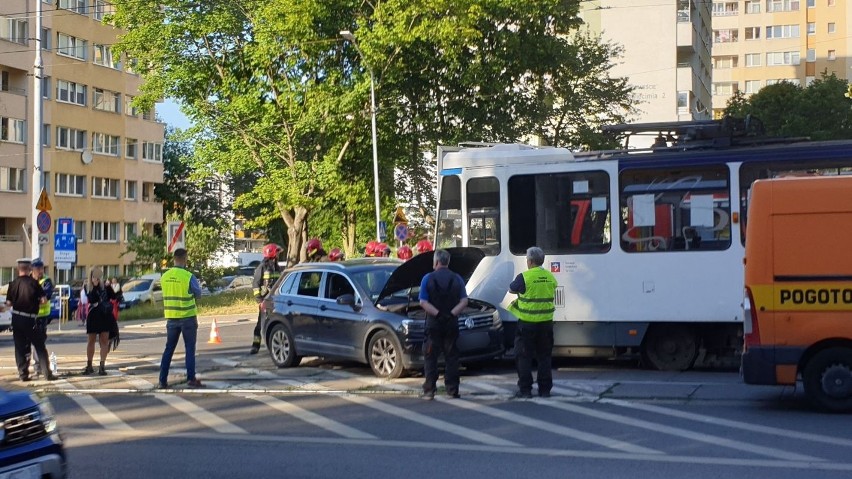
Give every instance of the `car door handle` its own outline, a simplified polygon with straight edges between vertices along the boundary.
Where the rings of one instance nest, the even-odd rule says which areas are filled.
[[[322,311],[326,311],[328,308],[324,305],[320,305],[319,308]]]
[[[294,303],[290,300],[289,300],[286,302],[287,306],[292,306],[293,304]]]

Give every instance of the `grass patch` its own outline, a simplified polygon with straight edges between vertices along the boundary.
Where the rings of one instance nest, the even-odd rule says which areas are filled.
[[[257,304],[250,289],[243,291],[231,291],[215,295],[205,296],[197,300],[198,311],[199,315],[225,315],[257,312]],[[151,304],[147,303],[129,308],[120,312],[119,320],[159,319],[164,317],[162,303]]]

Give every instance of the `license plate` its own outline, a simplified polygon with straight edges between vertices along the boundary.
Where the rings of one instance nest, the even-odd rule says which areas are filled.
[[[40,479],[42,475],[40,465],[36,464],[22,468],[6,472],[0,473],[0,479]]]

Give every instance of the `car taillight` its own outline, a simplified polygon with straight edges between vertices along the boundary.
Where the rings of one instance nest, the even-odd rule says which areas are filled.
[[[745,290],[746,295],[745,299],[746,303],[746,315],[744,323],[744,349],[746,350],[751,346],[757,346],[761,344],[759,323],[757,315],[756,306],[750,288],[746,287]]]

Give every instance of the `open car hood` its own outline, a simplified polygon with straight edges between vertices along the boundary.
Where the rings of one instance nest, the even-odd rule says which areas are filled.
[[[434,270],[433,264],[434,256],[433,251],[425,254],[420,254],[402,264],[393,272],[376,300],[377,305],[383,299],[399,291],[415,287],[419,287],[424,276]],[[466,284],[481,261],[485,257],[485,253],[480,249],[471,247],[458,247],[447,249],[451,257],[449,265],[450,270],[460,275]]]

